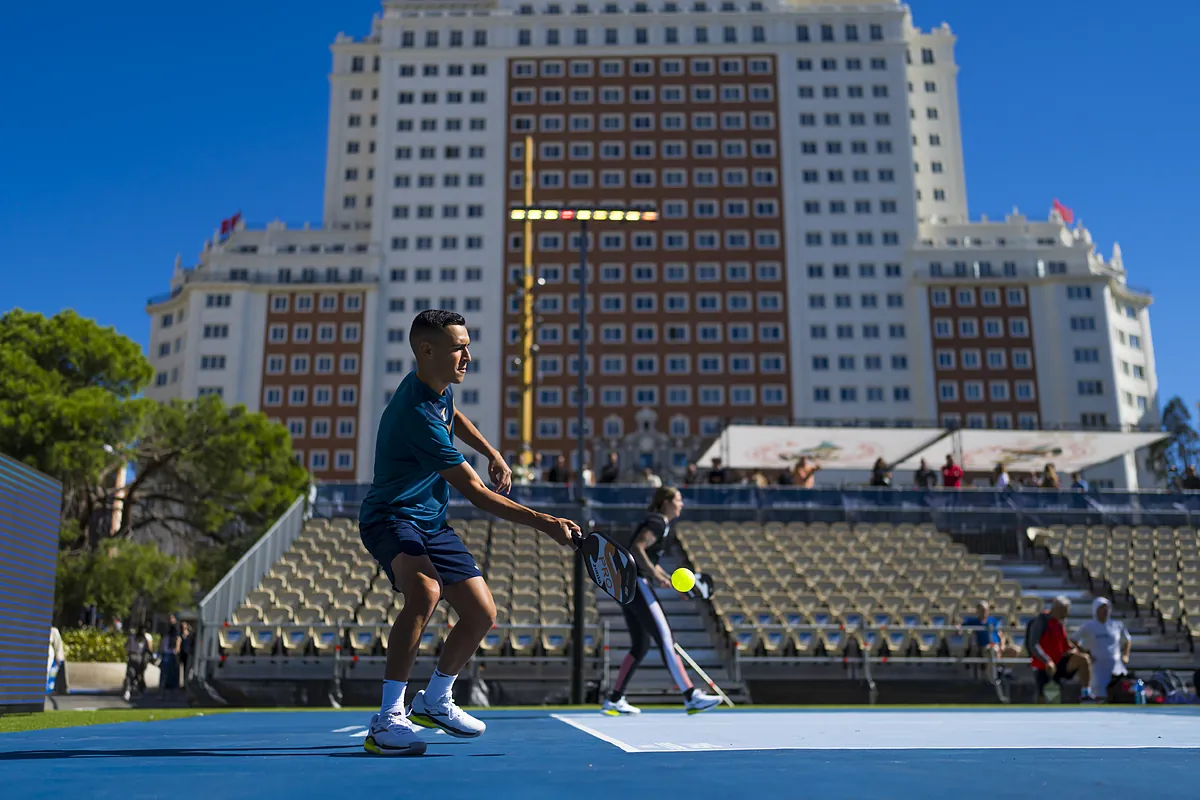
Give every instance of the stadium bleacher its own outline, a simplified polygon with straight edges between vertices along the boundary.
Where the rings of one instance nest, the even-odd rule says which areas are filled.
[[[989,602],[992,615],[1003,620],[1012,639],[1020,644],[1027,621],[1043,607],[1040,598],[1022,595],[1020,584],[1003,581],[999,572],[984,567],[982,560],[931,526],[832,523],[683,523],[679,527],[680,539],[692,563],[712,572],[719,586],[712,607],[738,651],[747,655],[837,656],[849,653],[900,656],[965,656],[972,637],[952,629],[982,601]]]
[[[1074,600],[1072,628],[1087,618],[1092,595],[1111,592],[1128,615],[1139,669],[1191,669],[1200,621],[1200,541],[1194,528],[1063,525],[1029,529],[1019,540],[1045,548],[1052,561],[1036,563],[1020,553],[1016,537],[899,519],[891,522],[818,519],[749,522],[712,519],[718,514],[705,507],[677,524],[683,565],[714,575],[717,589],[709,603],[672,595],[664,600],[686,645],[729,690],[748,700],[762,691],[773,697],[804,697],[818,685],[854,703],[855,676],[886,663],[890,694],[937,691],[948,682],[958,685],[946,697],[969,696],[982,677],[986,687],[996,665],[962,622],[985,600],[1016,648],[1023,647],[1026,624],[1053,597],[1063,593]],[[404,604],[360,542],[354,517],[299,520],[290,535],[238,586],[254,588],[230,592],[201,649],[208,674],[224,693],[279,702],[277,693],[308,686],[309,696],[368,698],[382,673],[388,630]],[[497,603],[497,626],[485,636],[476,662],[508,701],[544,702],[568,680],[572,633],[573,556],[541,534],[506,522],[463,516],[449,520],[482,568]],[[628,644],[619,609],[585,581],[585,669],[592,680],[604,681]],[[421,640],[417,671],[430,670],[457,618],[445,603],[439,605]],[[653,652],[638,674],[643,699],[658,701],[672,693],[670,677]],[[907,680],[921,684],[921,690],[895,688]],[[615,530],[629,530],[625,523],[607,522]]]
[[[1157,613],[1165,625],[1177,625],[1195,639],[1200,633],[1200,532],[1192,528],[1105,526],[1057,526],[1030,529],[1029,534],[1036,546],[1044,547],[1051,558],[1059,558],[1074,571],[1080,571],[1091,580],[1100,580],[1109,586],[1115,595],[1128,597],[1137,608]]]
[[[343,518],[331,520],[308,520],[302,534],[237,608],[219,635],[222,654],[255,655],[326,655],[339,646],[361,655],[384,655],[389,629],[403,606],[403,596],[393,591],[387,578],[362,545],[354,521]],[[570,633],[570,595],[571,565],[569,552],[532,529],[521,530],[506,522],[448,519],[486,574],[497,605],[497,625],[480,646],[485,655],[561,656],[566,654]],[[446,604],[439,604],[422,638],[420,655],[436,655],[457,616]],[[587,604],[585,623],[594,625],[598,619],[594,603]],[[594,652],[595,636],[586,636],[586,652]]]

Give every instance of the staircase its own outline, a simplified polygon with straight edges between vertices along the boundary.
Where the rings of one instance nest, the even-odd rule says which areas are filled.
[[[681,595],[670,589],[656,589],[657,594],[676,641],[735,704],[748,703],[750,699],[743,684],[735,679],[730,669],[732,659],[727,657],[725,649],[714,644],[718,641],[716,622],[708,602]],[[651,638],[650,648],[634,675],[625,695],[633,705],[682,703],[681,695],[663,661],[660,648]],[[611,682],[615,682],[621,663],[630,647],[630,637],[620,605],[603,593],[598,593],[597,607],[602,623],[607,622],[610,627]],[[697,688],[710,691],[703,679],[684,663],[685,668]],[[673,557],[663,557],[662,566],[669,574],[678,566]],[[605,687],[606,693],[612,689],[610,685]]]
[[[1091,603],[1096,595],[1082,576],[1072,576],[1066,569],[1043,559],[1034,561],[995,556],[983,556],[986,565],[1001,570],[1003,579],[1020,583],[1023,595],[1039,596],[1047,604],[1060,594],[1071,600],[1071,610],[1066,624],[1069,635],[1073,635],[1079,625],[1091,618]],[[1189,673],[1199,665],[1183,634],[1171,630],[1163,632],[1156,617],[1138,616],[1123,598],[1108,598],[1113,601],[1112,615],[1123,622],[1132,639],[1130,669],[1148,677],[1157,669],[1172,669]]]

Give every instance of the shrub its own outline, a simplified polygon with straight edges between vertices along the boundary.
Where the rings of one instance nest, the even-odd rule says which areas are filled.
[[[68,662],[85,663],[124,663],[126,659],[125,647],[128,639],[128,632],[101,631],[93,628],[81,628],[63,631],[62,636]],[[152,636],[155,653],[159,644],[159,636]]]

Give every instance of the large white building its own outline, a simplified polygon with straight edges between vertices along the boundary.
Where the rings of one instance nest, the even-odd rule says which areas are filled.
[[[510,454],[519,449],[518,289],[523,257],[522,225],[508,220],[509,206],[524,204],[524,137],[535,139],[535,202],[547,205],[654,204],[662,218],[651,226],[593,224],[589,241],[588,426],[595,452],[612,448],[665,470],[681,467],[729,421],[909,424],[952,421],[971,426],[1137,426],[1156,422],[1156,390],[1146,293],[1128,288],[1119,252],[1105,262],[1085,229],[1013,215],[1003,222],[969,221],[952,36],[948,28],[916,31],[906,7],[893,0],[757,2],[465,2],[388,2],[365,39],[340,36],[334,45],[323,228],[246,230],[209,242],[196,268],[176,271],[171,299],[151,302],[158,396],[190,396],[213,389],[289,423],[306,462],[325,479],[368,480],[373,429],[393,387],[413,363],[405,333],[415,311],[450,307],[468,317],[477,367],[459,400],[488,436]],[[535,450],[574,457],[578,294],[577,235],[570,223],[547,223],[535,229],[534,262],[539,278]],[[304,329],[297,302],[332,314],[337,294],[338,351]],[[1090,476],[1120,486],[1137,484],[1133,457]],[[321,357],[356,356],[356,374],[315,375]],[[354,404],[316,405],[318,387],[340,402],[352,384]],[[227,340],[204,338],[214,326],[228,326]]]

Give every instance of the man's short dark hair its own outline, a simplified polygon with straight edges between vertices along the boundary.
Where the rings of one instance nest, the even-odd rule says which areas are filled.
[[[465,326],[466,322],[463,316],[455,312],[437,309],[429,309],[419,313],[412,322],[409,335],[410,344],[415,353],[420,342],[428,340],[444,333],[446,327],[454,325]]]

